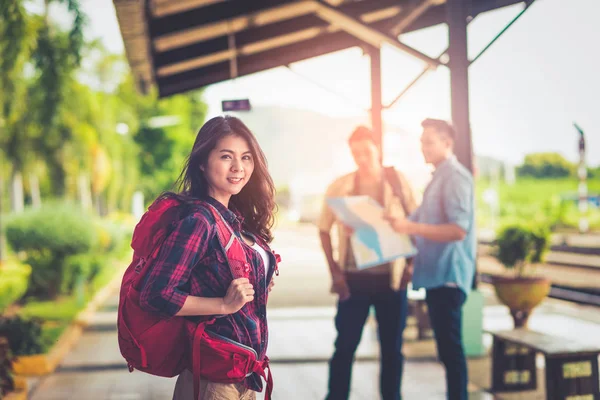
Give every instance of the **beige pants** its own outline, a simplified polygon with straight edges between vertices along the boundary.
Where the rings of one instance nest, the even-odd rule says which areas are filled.
[[[243,383],[235,383],[227,384],[211,382],[201,379],[200,381],[199,398],[195,400],[255,400],[257,396],[255,392],[244,387]],[[190,371],[186,370],[178,376],[172,400],[193,400],[194,394],[193,376]]]

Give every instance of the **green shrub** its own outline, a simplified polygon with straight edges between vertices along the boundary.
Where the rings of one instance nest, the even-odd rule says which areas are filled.
[[[538,226],[519,224],[508,225],[501,229],[496,238],[496,257],[507,269],[516,269],[516,276],[524,276],[526,269],[531,263],[537,263],[542,262],[549,246],[550,237],[550,233],[548,228],[544,226]]]
[[[65,261],[64,275],[63,280],[62,292],[71,294],[79,287],[77,286],[85,287],[99,272],[107,261],[108,263],[107,257],[96,253],[88,253],[84,254],[80,254],[68,257]]]
[[[31,355],[43,353],[45,350],[42,339],[42,325],[41,321],[24,319],[18,316],[8,318],[0,318],[0,336],[7,337],[12,353],[16,356]]]
[[[84,285],[89,281],[92,271],[92,257],[88,254],[78,254],[76,255],[67,257],[65,262],[61,292],[64,293],[72,293],[76,289],[78,285]]]
[[[0,314],[9,306],[20,299],[26,292],[28,285],[29,278],[31,273],[31,269],[28,265],[20,264],[14,261],[6,261],[0,264]]]
[[[131,231],[126,224],[116,221],[107,219],[103,219],[97,223],[98,231],[98,236],[104,239],[99,243],[98,250],[101,253],[110,253],[115,255],[118,257],[123,255],[125,251],[129,251],[129,245],[131,241]]]
[[[108,284],[115,276],[117,269],[115,263],[111,263],[103,266],[102,268],[96,276],[94,276],[90,283],[89,288],[89,294],[94,295],[99,290]]]
[[[65,259],[69,256],[89,251],[95,243],[96,235],[91,216],[74,207],[66,205],[60,205],[52,207],[46,207],[39,210],[29,210],[11,219],[8,223],[6,229],[7,240],[15,251],[25,253],[28,264],[32,266],[32,271],[28,294],[43,298],[55,298],[67,285],[63,284]]]
[[[75,317],[85,306],[85,304],[81,304],[75,297],[66,297],[59,300],[47,301],[30,301],[23,306],[19,311],[19,316],[25,319],[41,320],[45,321],[62,322],[71,322]]]

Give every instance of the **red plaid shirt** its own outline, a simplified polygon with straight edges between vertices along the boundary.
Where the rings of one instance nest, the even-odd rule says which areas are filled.
[[[198,206],[190,214],[178,222],[171,233],[165,240],[152,266],[141,291],[140,304],[146,310],[160,313],[166,316],[174,316],[182,307],[188,295],[203,297],[224,297],[233,278],[214,228],[216,222],[210,211],[205,207]],[[252,266],[249,279],[256,293],[253,301],[247,304],[239,311],[231,315],[219,316],[214,324],[208,326],[207,330],[218,334],[254,349],[261,360],[265,355],[268,341],[268,331],[266,315],[266,305],[268,297],[268,285],[275,270],[277,261],[274,254],[266,243],[257,238],[257,243],[266,250],[270,257],[270,264],[267,272],[259,253],[247,245],[243,246],[248,260]],[[242,219],[215,199],[209,197],[203,200],[214,206],[234,230],[241,242]],[[262,384],[255,374],[247,380],[247,386],[254,390],[261,390]],[[193,317],[196,322],[211,316]]]

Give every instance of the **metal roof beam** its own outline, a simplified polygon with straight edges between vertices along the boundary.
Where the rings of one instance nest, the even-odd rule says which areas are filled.
[[[432,6],[427,10],[417,19],[405,28],[402,32],[403,33],[414,31],[436,25],[446,23],[446,9],[445,5],[440,5],[436,6]],[[473,18],[480,14],[488,11],[510,6],[521,3],[525,0],[471,0],[470,17]],[[392,20],[380,26],[379,30],[386,32],[389,32],[399,22]]]
[[[438,6],[444,4],[446,0],[422,0],[419,4],[414,7],[412,7],[394,27],[392,27],[390,31],[392,35],[396,37],[400,35],[408,27],[412,24],[428,10],[434,6]]]
[[[405,45],[389,34],[382,32],[350,16],[339,10],[322,3],[318,3],[317,13],[320,17],[328,21],[332,24],[339,27],[350,34],[375,47],[379,48],[385,43],[421,60],[428,64],[431,68],[435,68],[441,64],[441,62],[430,57],[409,46]]]
[[[471,60],[469,65],[473,64],[478,59],[506,32],[518,19],[524,15],[524,14],[535,0],[528,0],[524,2],[523,9],[495,36],[472,60]]]

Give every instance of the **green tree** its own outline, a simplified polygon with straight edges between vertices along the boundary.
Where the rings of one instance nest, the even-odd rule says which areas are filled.
[[[25,67],[35,46],[35,33],[37,28],[34,21],[26,12],[23,0],[5,0],[0,3],[0,151],[7,162],[1,169],[8,172],[10,178],[13,209],[19,209],[18,199],[20,195],[20,189],[17,183],[21,182],[21,173],[35,157],[26,151],[32,142],[31,132],[25,128],[29,123],[26,117],[27,107],[28,80],[24,72]]]
[[[136,91],[133,79],[130,75],[118,88],[118,97],[122,104],[119,108],[122,120],[127,121],[129,115],[136,115],[138,119],[137,128],[132,129],[133,137],[139,148],[139,168],[141,176],[138,188],[143,192],[146,199],[150,201],[164,191],[171,189],[181,171],[186,158],[192,148],[197,131],[202,125],[205,119],[207,108],[206,104],[202,101],[202,91],[197,91],[164,99],[158,99],[155,92],[142,97]]]
[[[516,169],[519,176],[539,178],[561,178],[570,176],[574,173],[576,168],[575,165],[567,160],[561,155],[557,153],[535,153],[526,155],[526,156],[523,164]]]
[[[600,178],[600,166],[598,166],[594,168],[588,168],[588,178],[592,178],[595,179]]]
[[[35,147],[48,166],[48,171],[54,185],[54,194],[58,196],[64,195],[66,187],[65,152],[65,144],[73,140],[73,128],[60,118],[61,110],[64,106],[65,100],[70,95],[70,91],[75,85],[75,73],[80,64],[84,45],[83,31],[87,19],[80,7],[79,0],[44,0],[45,8],[45,14],[39,17],[40,21],[38,30],[36,47],[33,53],[33,61],[36,72],[34,84],[35,95],[30,104],[40,128],[40,136]],[[68,32],[64,31],[49,18],[49,8],[52,2],[65,5],[73,19],[72,27]]]

